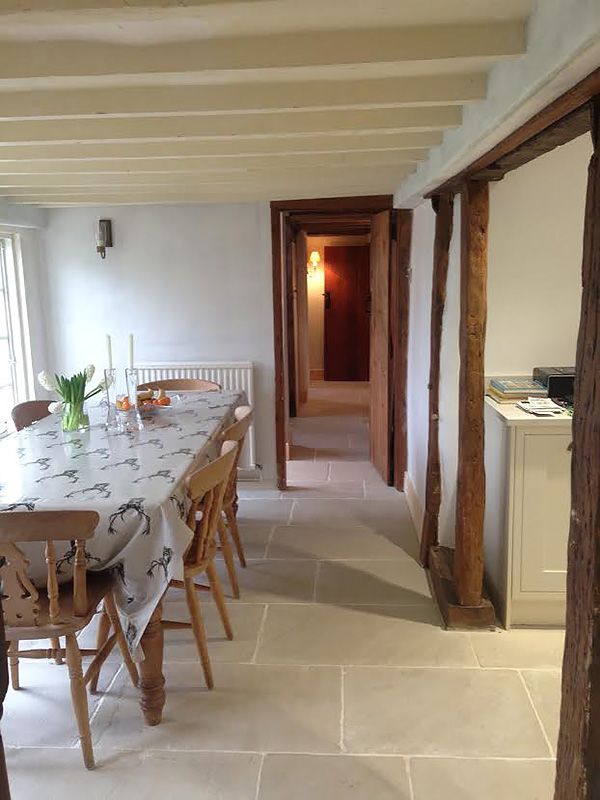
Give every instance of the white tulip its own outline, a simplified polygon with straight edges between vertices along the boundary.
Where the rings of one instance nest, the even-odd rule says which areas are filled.
[[[49,404],[48,409],[51,414],[58,414],[62,413],[64,407],[64,403],[60,402],[53,402]]]
[[[49,373],[45,371],[41,371],[38,375],[38,381],[43,388],[49,391],[56,391],[57,388],[55,378]]]
[[[90,364],[85,368],[85,372],[86,382],[88,382],[89,383],[92,379],[94,375],[95,371],[95,366],[91,364]]]
[[[113,380],[112,376],[106,376],[98,383],[98,388],[104,390],[111,386],[113,382]]]

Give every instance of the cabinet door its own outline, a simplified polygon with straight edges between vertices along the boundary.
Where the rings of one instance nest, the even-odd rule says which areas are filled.
[[[564,592],[566,588],[567,548],[570,518],[570,480],[571,454],[569,448],[572,438],[570,433],[556,433],[523,431],[518,438],[516,466],[515,531],[518,547],[520,539],[520,575],[515,586],[522,592]]]

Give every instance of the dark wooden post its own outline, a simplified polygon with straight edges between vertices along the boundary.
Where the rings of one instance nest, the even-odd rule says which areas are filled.
[[[487,275],[487,248],[489,205],[489,183],[467,180],[461,190],[461,312],[459,341],[460,349],[459,398],[459,434],[454,571],[456,590],[459,603],[464,606],[479,606],[482,600],[484,563],[483,552],[483,537],[485,497],[484,434],[484,356],[487,308],[486,299]]]
[[[422,564],[428,567],[430,548],[438,544],[438,524],[441,499],[441,476],[439,446],[439,402],[440,360],[443,317],[445,305],[450,243],[453,229],[453,195],[446,194],[432,198],[432,204],[436,214],[431,301],[430,367],[428,388],[429,394],[429,418],[425,506],[421,535],[420,558]]]
[[[395,237],[394,241],[392,271],[390,285],[390,322],[393,356],[392,406],[393,412],[393,467],[394,487],[400,491],[404,491],[404,480],[407,464],[407,374],[410,294],[410,265],[413,213],[412,209],[400,209],[393,212],[395,219]]]
[[[592,122],[591,126],[594,151],[589,167],[583,250],[582,278],[583,292],[577,353],[573,427],[572,478],[572,505],[568,552],[566,638],[563,671],[561,722],[558,750],[555,800],[597,800],[600,796],[600,96],[591,101]]]

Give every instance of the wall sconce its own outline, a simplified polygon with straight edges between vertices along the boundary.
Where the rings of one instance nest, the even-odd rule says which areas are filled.
[[[309,259],[307,265],[307,275],[310,277],[315,277],[318,271],[319,265],[321,261],[320,254],[318,250],[313,250],[310,254]]]
[[[96,233],[96,249],[103,260],[106,256],[106,247],[113,247],[112,230],[112,224],[110,219],[102,219],[98,221]]]

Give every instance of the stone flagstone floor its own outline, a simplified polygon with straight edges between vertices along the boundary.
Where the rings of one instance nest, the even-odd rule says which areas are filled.
[[[240,574],[242,599],[229,602],[236,640],[225,641],[211,602],[204,603],[216,684],[213,693],[205,690],[192,636],[186,631],[166,631],[165,664],[167,699],[163,724],[153,729],[143,726],[136,697],[115,653],[103,670],[99,694],[91,699],[92,726],[98,766],[91,774],[83,768],[75,737],[66,669],[42,662],[21,662],[23,690],[9,693],[2,727],[14,800],[51,800],[144,797],[148,800],[195,797],[205,800],[330,800],[551,800],[553,783],[563,636],[559,630],[524,630],[472,633],[443,631],[423,573],[415,561],[417,542],[404,497],[383,484],[368,462],[364,385],[319,385],[312,389],[306,415],[294,421],[289,476],[293,487],[285,493],[258,485],[242,485],[239,515],[249,564]],[[169,592],[165,616],[186,618],[182,597]]]

